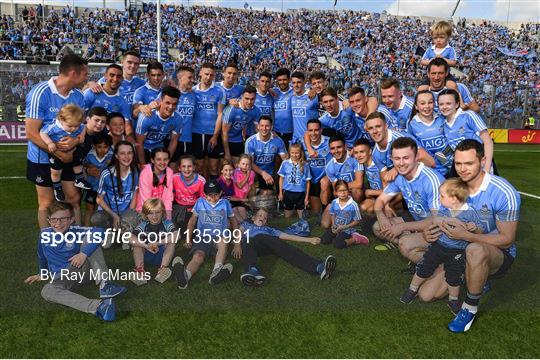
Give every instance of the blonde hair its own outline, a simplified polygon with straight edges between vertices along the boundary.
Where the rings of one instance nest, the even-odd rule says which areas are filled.
[[[300,143],[294,143],[296,144],[291,144],[289,147],[289,155],[290,157],[291,150],[294,148],[299,150],[300,154],[300,158],[298,162],[299,164],[300,171],[302,174],[304,170],[304,166],[306,162],[306,159],[305,154]]]
[[[451,24],[446,21],[439,21],[432,26],[430,30],[432,36],[441,34],[445,35],[449,38],[451,37],[453,29]]]
[[[251,164],[252,162],[252,160],[251,156],[250,156],[246,154],[241,154],[239,157],[239,159],[237,163],[237,166],[243,159],[247,159],[250,163]]]
[[[164,204],[161,199],[157,198],[151,198],[146,200],[143,204],[141,213],[142,217],[144,220],[148,220],[148,215],[152,212],[161,210],[162,214],[162,218],[165,214],[165,208]]]
[[[71,126],[76,125],[81,125],[84,121],[85,117],[84,112],[79,106],[72,104],[67,104],[62,107],[59,111],[57,115],[57,119],[61,122],[65,123]]]
[[[439,188],[441,192],[443,191],[450,197],[454,197],[458,199],[461,203],[465,203],[469,195],[469,190],[467,185],[464,181],[459,178],[450,178],[445,181]]]

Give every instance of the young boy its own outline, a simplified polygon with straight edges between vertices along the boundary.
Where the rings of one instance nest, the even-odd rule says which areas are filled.
[[[83,110],[76,105],[69,104],[62,107],[58,113],[55,121],[40,130],[40,136],[47,146],[50,154],[49,160],[50,164],[51,178],[53,185],[54,194],[57,201],[65,201],[65,196],[62,189],[61,178],[63,166],[72,166],[75,176],[75,180],[74,185],[79,188],[87,190],[91,190],[91,186],[86,180],[83,175],[82,158],[77,156],[68,164],[64,164],[53,154],[58,150],[55,143],[66,137],[79,138],[79,143],[83,143],[85,135],[84,116]]]
[[[24,281],[29,284],[42,280],[48,280],[41,293],[45,300],[71,307],[77,310],[96,315],[100,319],[106,321],[115,321],[115,305],[112,297],[125,293],[126,289],[106,281],[108,270],[100,245],[99,239],[104,237],[102,230],[72,225],[74,221],[74,212],[72,204],[61,202],[55,202],[48,207],[48,220],[51,226],[41,230],[38,246],[38,251],[40,274],[31,276]],[[89,299],[71,291],[76,288],[93,280],[99,285],[100,299]]]
[[[448,305],[453,313],[457,314],[461,308],[458,298],[465,268],[465,249],[469,243],[467,241],[451,239],[442,232],[440,238],[429,246],[421,261],[417,265],[416,272],[409,286],[400,298],[401,303],[410,304],[417,295],[418,289],[426,279],[430,277],[441,263],[444,264],[445,276],[449,291]],[[477,233],[483,233],[481,220],[476,212],[466,202],[469,195],[467,184],[458,178],[450,178],[440,186],[440,196],[441,206],[436,217],[432,219],[434,224],[446,223],[451,224],[457,220],[464,222],[467,230]]]
[[[437,58],[443,58],[447,62],[450,67],[455,67],[457,63],[457,58],[455,49],[449,45],[449,40],[452,34],[452,25],[445,21],[439,21],[432,26],[431,31],[431,35],[433,42],[432,46],[427,49],[424,54],[421,61],[421,66],[427,66],[432,59]]]
[[[229,278],[232,273],[233,267],[230,263],[223,264],[227,255],[227,246],[231,239],[231,230],[238,229],[238,223],[235,218],[230,202],[225,199],[221,199],[221,189],[217,181],[211,180],[204,184],[204,192],[206,197],[199,198],[192,210],[193,214],[188,222],[185,247],[191,249],[192,258],[185,268],[181,257],[174,257],[172,264],[172,270],[180,289],[185,289],[193,275],[197,272],[207,256],[215,254],[215,264],[209,280],[209,284],[217,284]],[[231,254],[238,259],[241,255],[241,243],[237,241]]]

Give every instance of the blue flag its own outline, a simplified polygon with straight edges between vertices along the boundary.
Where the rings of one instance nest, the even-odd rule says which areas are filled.
[[[273,53],[274,49],[273,47],[269,47],[271,48],[267,48],[257,53],[254,58],[254,63],[258,63],[261,60],[267,57],[271,57]]]

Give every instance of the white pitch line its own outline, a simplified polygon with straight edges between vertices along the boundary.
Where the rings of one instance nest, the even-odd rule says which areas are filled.
[[[27,177],[23,176],[2,176],[4,177],[0,177],[0,180],[17,179],[23,179]]]
[[[498,150],[493,150],[496,152],[509,152],[526,153],[540,153],[540,150],[514,150],[504,149],[500,149]]]
[[[523,195],[537,199],[539,199],[540,201],[540,196],[527,193],[519,191],[518,192],[522,195]]]

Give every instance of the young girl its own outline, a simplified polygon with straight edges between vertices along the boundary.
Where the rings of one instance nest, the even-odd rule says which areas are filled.
[[[279,200],[283,202],[285,210],[285,218],[291,218],[296,210],[300,219],[302,218],[302,214],[305,207],[309,202],[309,194],[311,177],[309,167],[306,161],[304,152],[300,143],[290,145],[289,150],[289,159],[283,161],[278,172],[279,178]]]
[[[254,191],[255,172],[251,168],[252,161],[250,156],[246,154],[240,155],[237,167],[234,171],[233,176],[234,193],[236,198],[243,202],[241,203],[246,203],[250,194]],[[247,216],[246,206],[239,205],[232,209],[239,222],[245,220]]]
[[[245,210],[247,199],[241,199],[235,196],[235,192],[234,183],[232,178],[234,170],[233,166],[228,160],[224,160],[221,167],[220,176],[217,181],[222,191],[222,198],[226,199],[230,202],[236,217],[239,222],[245,220],[240,213],[234,209],[241,207],[243,209],[243,213],[245,213]]]
[[[369,245],[369,240],[366,236],[362,235],[356,231],[355,227],[360,224],[361,216],[358,205],[350,195],[348,184],[342,180],[337,180],[335,187],[337,198],[333,200],[330,206],[329,212],[331,216],[331,228],[327,229],[321,239],[321,244],[328,244],[333,243],[335,248],[342,249],[357,244]]]
[[[157,198],[150,198],[143,203],[142,208],[142,217],[143,221],[136,227],[131,238],[131,243],[133,251],[135,277],[132,281],[137,285],[143,285],[147,283],[147,277],[144,267],[145,262],[159,267],[156,275],[154,279],[160,283],[165,282],[171,275],[171,271],[169,265],[174,255],[177,233],[172,222],[164,218],[166,211],[163,201]]]
[[[112,139],[110,135],[104,134],[99,134],[93,138],[93,147],[86,157],[83,166],[84,164],[85,169],[91,167],[97,169],[99,174],[107,167],[113,156]],[[90,219],[95,210],[95,208],[97,197],[97,192],[99,184],[99,176],[93,176],[87,173],[87,180],[91,185],[93,189],[85,191],[84,199],[86,203],[86,210],[84,220],[85,226],[90,226]]]
[[[192,209],[198,199],[204,196],[204,185],[206,181],[203,177],[194,171],[194,160],[192,156],[188,155],[185,155],[180,158],[180,172],[173,175],[173,184],[174,198],[172,216],[173,221],[177,229],[183,232],[186,230],[187,223],[192,215]]]
[[[119,141],[114,149],[112,164],[102,171],[99,182],[97,199],[98,209],[91,217],[91,222],[92,226],[106,228],[116,228],[127,232],[132,231],[139,222],[139,217],[135,209],[138,186],[139,173],[134,161],[135,150],[132,143],[125,141]],[[106,239],[103,247],[109,247],[113,244]]]
[[[145,165],[140,174],[139,181],[139,194],[137,202],[137,212],[141,212],[144,202],[150,198],[156,198],[161,199],[164,205],[167,219],[171,221],[172,213],[172,205],[174,197],[173,192],[173,170],[168,166],[169,162],[169,153],[163,148],[157,148],[151,151],[151,163]]]

